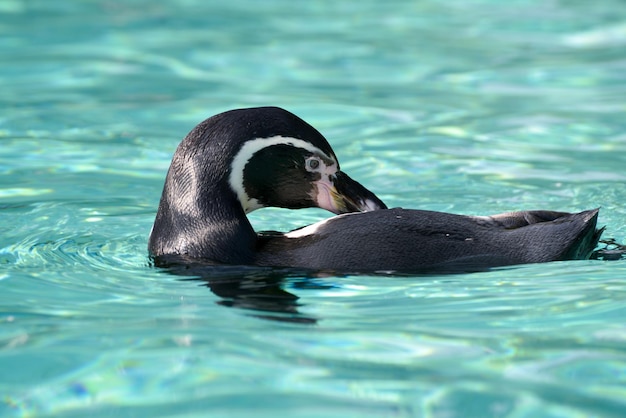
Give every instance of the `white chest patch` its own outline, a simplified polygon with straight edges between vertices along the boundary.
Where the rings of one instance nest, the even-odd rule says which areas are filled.
[[[264,138],[258,138],[247,141],[235,156],[231,164],[231,171],[229,177],[229,183],[231,188],[236,194],[245,212],[248,213],[263,206],[257,199],[249,197],[244,186],[244,171],[245,167],[255,153],[265,148],[276,145],[290,145],[322,156],[332,161],[332,158],[310,143],[300,139],[290,137],[276,136]]]
[[[315,223],[293,231],[283,234],[287,238],[301,238],[310,235],[316,234],[320,232],[321,228],[330,222],[339,218],[354,215],[359,215],[358,211],[353,213],[347,213],[339,215],[326,219],[319,221]]]

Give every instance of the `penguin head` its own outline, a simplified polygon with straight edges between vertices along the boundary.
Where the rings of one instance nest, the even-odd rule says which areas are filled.
[[[177,178],[178,189],[182,186],[193,196],[178,200],[196,200],[199,207],[208,208],[212,205],[205,199],[214,200],[227,194],[236,199],[246,213],[262,207],[279,207],[293,209],[311,207],[319,207],[337,214],[349,212],[385,209],[386,205],[370,191],[341,171],[335,154],[323,135],[310,125],[292,113],[278,107],[261,107],[228,111],[209,118],[195,127],[179,145],[168,174],[168,180]]]
[[[246,213],[262,207],[278,207],[294,209],[309,207],[319,207],[337,214],[349,212],[374,210],[385,208],[384,204],[371,192],[341,171],[337,160],[330,147],[319,147],[306,140],[290,136],[276,136],[251,139],[244,144],[234,158],[229,177],[229,185],[237,195]],[[315,142],[321,143],[322,137]]]
[[[349,212],[374,210],[386,208],[385,204],[370,191],[341,171],[336,156],[325,138],[309,124],[291,113],[279,108],[248,109],[252,116],[259,111],[264,121],[273,122],[244,141],[233,159],[230,170],[229,183],[247,213],[262,207],[278,207],[294,209],[309,207],[319,207],[337,214]]]

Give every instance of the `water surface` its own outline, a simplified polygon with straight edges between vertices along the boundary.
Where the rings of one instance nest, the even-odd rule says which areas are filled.
[[[318,128],[332,143],[343,169],[393,206],[476,214],[538,208],[573,211],[601,206],[600,223],[607,226],[605,236],[626,242],[626,12],[621,1],[432,1],[202,2],[4,0],[0,5],[0,354],[0,415],[10,417],[202,417],[322,417],[619,417],[626,414],[626,262],[589,260],[533,265],[455,276],[274,278],[246,282],[266,296],[241,292],[225,283],[190,280],[150,266],[146,246],[169,161],[178,142],[196,123],[218,112],[243,106],[278,105],[293,111]],[[262,209],[250,215],[257,229],[289,230],[330,216],[321,210]]]

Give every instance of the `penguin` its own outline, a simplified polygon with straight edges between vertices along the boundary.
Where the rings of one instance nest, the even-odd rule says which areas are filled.
[[[513,265],[589,258],[597,244],[604,228],[597,228],[598,209],[572,213],[543,210],[520,211],[487,216],[473,216],[403,208],[389,209],[375,194],[341,171],[338,159],[325,137],[311,125],[289,111],[276,107],[258,107],[231,110],[210,117],[193,128],[176,149],[166,179],[148,245],[149,254],[158,266],[173,262],[304,269],[328,272],[362,274],[379,273],[468,272]],[[246,215],[262,207],[300,208],[317,207],[333,212],[335,216],[290,232],[255,232]]]

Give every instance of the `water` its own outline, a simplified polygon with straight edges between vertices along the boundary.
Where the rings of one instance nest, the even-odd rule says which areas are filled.
[[[2,0],[0,8],[0,416],[13,417],[275,417],[617,417],[626,415],[626,261],[577,261],[524,266],[456,276],[288,278],[281,282],[256,283],[267,297],[234,297],[229,286],[187,279],[150,267],[145,248],[170,158],[178,142],[198,121],[229,108],[272,104],[290,109],[321,130],[333,145],[344,169],[391,205],[472,214],[539,208],[574,211],[601,206],[600,224],[607,226],[605,236],[626,242],[626,10],[621,1],[432,1],[202,2]],[[288,211],[264,209],[250,216],[258,229],[289,230],[330,216],[319,210]]]

